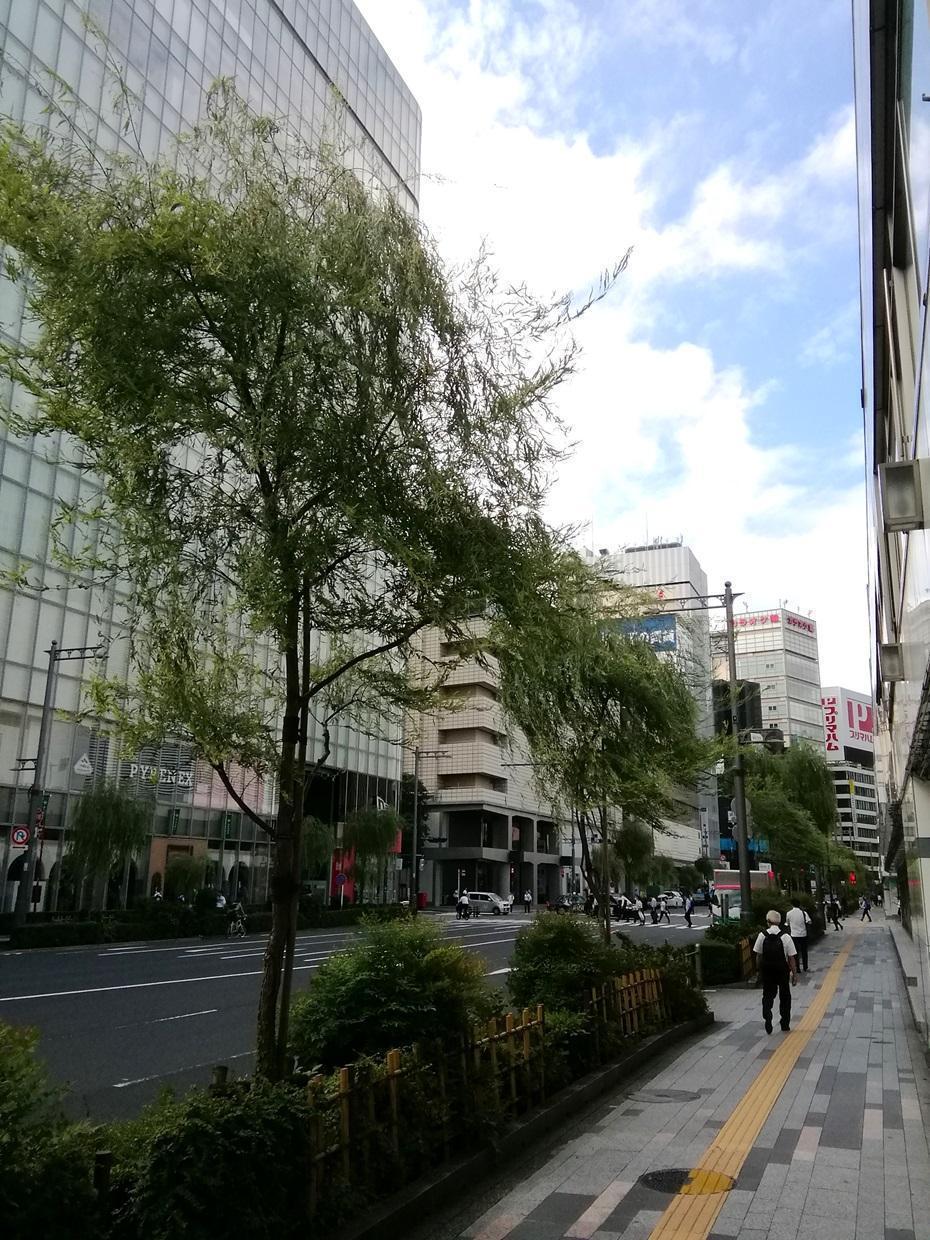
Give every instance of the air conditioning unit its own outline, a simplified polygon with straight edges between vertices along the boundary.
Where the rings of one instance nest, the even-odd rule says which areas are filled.
[[[880,465],[882,512],[885,531],[902,532],[926,528],[930,522],[930,458],[917,458],[909,460],[889,462]]]
[[[882,643],[879,648],[880,668],[882,681],[889,683],[903,681],[905,678],[903,648],[902,643]]]

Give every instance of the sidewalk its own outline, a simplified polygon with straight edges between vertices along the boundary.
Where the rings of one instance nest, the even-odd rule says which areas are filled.
[[[758,990],[721,990],[709,996],[719,1022],[711,1032],[656,1064],[566,1131],[563,1141],[495,1187],[493,1205],[487,1198],[422,1231],[435,1240],[721,1240],[930,1240],[930,1162],[925,1126],[930,1117],[930,1087],[891,936],[882,919],[871,925],[848,921],[842,934],[829,934],[811,952],[811,971],[795,989],[791,1034],[764,1034]],[[685,1194],[679,1189],[696,1168]]]

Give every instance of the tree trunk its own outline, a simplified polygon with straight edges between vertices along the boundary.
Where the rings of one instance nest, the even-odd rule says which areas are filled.
[[[286,1047],[279,1035],[279,1005],[283,972],[289,945],[293,943],[292,919],[296,917],[296,876],[299,872],[299,814],[294,795],[297,776],[297,750],[300,732],[301,698],[300,663],[298,651],[299,617],[299,595],[293,599],[288,611],[287,635],[289,639],[284,652],[285,676],[285,699],[279,772],[279,805],[271,865],[272,926],[264,957],[257,1023],[256,1075],[269,1080],[279,1080],[284,1072]]]

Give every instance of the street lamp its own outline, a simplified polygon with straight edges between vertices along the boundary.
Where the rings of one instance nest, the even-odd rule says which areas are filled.
[[[58,664],[63,661],[101,657],[105,649],[101,646],[59,648],[57,641],[52,641],[47,653],[49,657],[36,758],[32,759],[19,759],[19,770],[25,770],[32,766],[34,776],[29,791],[28,825],[29,833],[13,918],[14,927],[22,927],[25,923],[35,879],[38,829],[44,826],[44,814],[43,799],[47,777],[48,751],[51,726],[53,717]]]

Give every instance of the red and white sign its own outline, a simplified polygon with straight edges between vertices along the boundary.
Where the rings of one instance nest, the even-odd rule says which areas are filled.
[[[12,827],[10,835],[11,844],[16,847],[27,847],[30,836],[30,831],[28,826],[24,825],[17,825]]]
[[[763,613],[750,613],[734,618],[733,627],[739,629],[754,628],[760,626],[776,626],[780,624],[781,618],[778,612],[765,612]]]
[[[821,701],[824,713],[825,743],[828,756],[843,757],[845,748],[850,748],[874,752],[874,707],[870,697],[838,687],[822,689]]]
[[[815,622],[808,618],[791,613],[785,613],[785,622],[787,626],[794,629],[805,633],[811,636],[816,636],[816,626]]]

